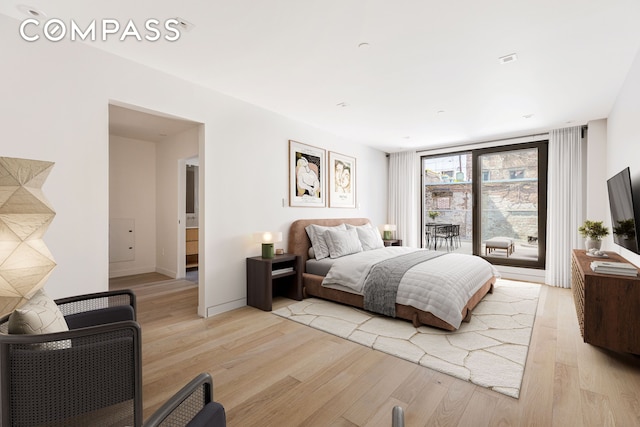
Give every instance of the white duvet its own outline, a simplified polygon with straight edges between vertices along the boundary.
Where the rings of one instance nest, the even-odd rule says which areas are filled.
[[[472,296],[493,276],[499,277],[499,272],[489,263],[480,257],[464,254],[448,253],[417,265],[408,270],[400,282],[396,302],[400,304],[407,305],[429,312],[458,329],[462,321],[462,310]],[[418,249],[406,247],[387,247],[358,253],[336,259],[322,283],[323,286],[331,287],[335,285],[344,286],[356,293],[362,294],[365,280],[370,270],[376,263],[395,256],[426,249]]]

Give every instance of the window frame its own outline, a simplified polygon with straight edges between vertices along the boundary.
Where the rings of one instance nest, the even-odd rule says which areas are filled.
[[[547,214],[547,202],[548,140],[527,143],[522,143],[502,146],[482,148],[471,150],[474,179],[472,187],[473,196],[473,223],[472,230],[473,254],[481,257],[495,265],[501,265],[537,269],[545,269],[546,263],[546,236]],[[480,202],[481,180],[480,157],[486,154],[533,149],[538,149],[538,259],[534,261],[515,258],[500,258],[485,256],[481,251],[482,244],[481,237],[482,211]]]
[[[472,253],[485,259],[492,264],[537,269],[544,269],[546,265],[546,237],[547,215],[547,196],[548,190],[547,186],[548,160],[548,139],[540,141],[502,145],[491,147],[476,148],[457,150],[435,154],[420,155],[420,164],[423,165],[425,159],[433,157],[441,157],[458,155],[466,153],[471,153],[472,171]],[[479,194],[482,183],[490,181],[490,171],[480,168],[480,156],[486,154],[536,148],[538,153],[538,259],[534,261],[520,258],[485,257],[481,251],[482,243],[480,239],[482,215]],[[424,230],[426,210],[425,202],[426,196],[425,189],[424,174],[421,172],[421,216],[420,220],[421,224],[420,230]],[[483,180],[488,171],[489,176],[487,181]]]

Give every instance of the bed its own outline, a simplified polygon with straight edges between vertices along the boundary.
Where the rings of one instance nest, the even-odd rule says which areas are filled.
[[[290,227],[288,239],[288,252],[302,257],[304,268],[302,276],[303,297],[315,297],[365,309],[369,307],[365,303],[365,295],[359,290],[342,285],[339,281],[326,282],[331,277],[341,277],[332,271],[338,262],[344,266],[355,265],[355,259],[363,259],[370,264],[375,264],[378,259],[403,255],[404,257],[427,256],[436,251],[422,250],[414,250],[419,253],[412,254],[413,250],[400,247],[387,247],[344,256],[337,258],[326,257],[323,261],[331,266],[319,267],[314,258],[314,252],[309,250],[312,246],[306,227],[313,224],[326,227],[367,227],[370,222],[367,218],[342,218],[340,219],[307,219],[294,221]],[[451,264],[452,256],[456,266],[453,270],[449,281],[455,281],[457,277],[466,278],[460,282],[477,282],[466,286],[472,290],[466,290],[464,301],[454,303],[454,312],[444,317],[439,309],[430,309],[440,296],[433,295],[426,298],[419,296],[420,301],[416,301],[405,288],[404,279],[400,282],[397,299],[393,308],[393,317],[411,321],[414,326],[427,325],[450,331],[458,330],[461,321],[469,321],[473,309],[487,293],[492,292],[494,283],[499,275],[493,266],[480,257],[469,255],[445,253],[433,260],[427,260],[415,266],[415,270],[423,269],[430,264]],[[415,279],[417,273],[412,268],[410,276]],[[346,277],[351,275],[342,273]]]

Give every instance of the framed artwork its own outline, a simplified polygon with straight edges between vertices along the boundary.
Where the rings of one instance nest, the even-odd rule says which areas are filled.
[[[356,158],[329,151],[329,207],[356,208]]]
[[[293,207],[326,207],[325,177],[326,151],[322,149],[291,140],[289,140],[289,178],[290,184],[289,205]]]

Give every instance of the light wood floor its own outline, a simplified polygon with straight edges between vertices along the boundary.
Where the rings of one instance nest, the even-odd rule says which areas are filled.
[[[182,279],[174,279],[162,274],[153,272],[115,278],[109,279],[109,290],[131,289],[135,292],[137,301],[139,302],[149,298],[156,298],[162,295],[167,295],[187,289],[197,289],[197,283]],[[197,305],[197,299],[194,305]]]
[[[145,298],[138,303],[138,316],[143,336],[143,373],[145,418],[184,384],[201,371],[208,371],[213,375],[215,399],[226,407],[228,426],[390,426],[392,406],[399,405],[404,407],[407,427],[426,426],[640,426],[640,357],[611,353],[583,343],[579,332],[572,296],[569,290],[543,286],[519,400],[497,393],[253,308],[246,307],[206,319],[196,316],[197,288],[192,288]],[[291,301],[280,299],[274,302],[275,309]]]
[[[155,272],[145,273],[127,276],[113,278],[109,279],[109,290],[132,289],[145,285],[152,284],[157,282],[173,280],[171,277]]]

